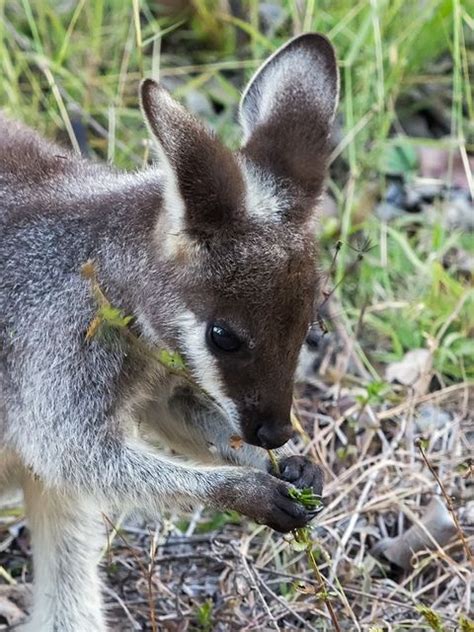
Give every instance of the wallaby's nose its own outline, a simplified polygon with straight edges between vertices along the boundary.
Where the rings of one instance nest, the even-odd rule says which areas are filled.
[[[257,444],[264,448],[269,449],[278,448],[287,442],[291,437],[293,433],[293,429],[290,423],[283,425],[279,425],[261,424],[256,431]]]

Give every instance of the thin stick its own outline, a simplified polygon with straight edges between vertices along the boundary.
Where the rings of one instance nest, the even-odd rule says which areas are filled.
[[[466,538],[460,524],[451,499],[437,473],[434,469],[424,450],[421,439],[417,439],[415,443],[423,459],[436,481],[447,504],[448,509],[450,512],[456,527],[459,537],[461,541],[467,557],[471,564],[471,567],[474,563],[474,560]]]
[[[305,551],[317,583],[319,587],[315,587],[315,596],[319,595],[326,605],[330,617],[336,632],[342,632],[335,612],[333,608],[328,594],[324,587],[325,585],[324,579],[320,572],[312,550],[312,542],[307,528],[301,528],[296,530],[292,533],[297,542],[303,542],[305,545]],[[278,461],[272,450],[267,450],[272,466],[273,472],[278,475],[280,474],[280,469]]]
[[[267,450],[271,463],[273,472],[278,475],[280,474],[280,469],[279,464],[277,458],[272,450]]]
[[[330,601],[329,596],[325,590],[320,593],[322,598],[326,605],[329,614],[333,624],[334,628],[337,632],[342,632],[335,612]],[[320,572],[318,567],[311,547],[311,543],[309,543],[306,550],[308,558],[310,562],[315,577],[322,588],[324,585],[324,581],[323,577]],[[315,590],[315,594],[317,594],[316,589]]]
[[[158,632],[156,622],[156,617],[154,603],[154,598],[153,587],[151,579],[151,562],[148,569],[146,567],[138,555],[135,549],[130,545],[125,537],[115,526],[105,513],[102,513],[103,520],[111,526],[114,531],[123,542],[126,547],[135,559],[147,583],[147,588],[148,604],[152,628],[152,632]]]

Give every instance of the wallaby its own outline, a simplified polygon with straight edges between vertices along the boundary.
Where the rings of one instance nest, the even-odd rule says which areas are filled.
[[[218,509],[232,509],[282,532],[303,526],[315,516],[288,493],[292,485],[322,491],[322,470],[305,458],[280,452],[280,479],[272,474],[266,449],[281,447],[291,436],[292,383],[299,352],[310,322],[319,279],[315,239],[315,207],[322,190],[329,151],[329,137],[338,97],[338,74],[333,48],[324,36],[309,33],[296,37],[271,56],[250,81],[241,101],[240,116],[244,137],[242,149],[233,154],[152,79],[145,80],[140,87],[141,108],[157,149],[158,165],[130,174],[74,156],[19,124],[0,118],[0,488],[22,486],[34,553],[34,606],[28,629],[35,632],[94,632],[106,630],[97,565],[103,527],[101,512],[138,507],[155,516],[165,507],[186,508],[197,502]],[[98,307],[89,282],[82,272],[85,262],[93,262],[98,284],[111,304],[134,318],[130,328],[146,348],[178,351],[199,389],[147,356],[129,350],[120,336],[87,337]],[[241,447],[231,445],[235,434],[245,441]]]

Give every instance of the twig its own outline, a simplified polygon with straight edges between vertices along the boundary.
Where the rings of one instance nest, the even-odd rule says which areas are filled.
[[[330,617],[336,632],[342,632],[335,612],[330,601],[329,595],[324,588],[325,582],[320,572],[312,550],[312,542],[308,527],[297,529],[293,532],[293,536],[296,542],[305,545],[304,549],[316,580],[318,582],[319,588],[315,588],[315,596],[319,595],[326,605]],[[268,450],[269,457],[275,474],[280,474],[280,469],[278,461],[272,451]]]
[[[435,400],[441,400],[460,390],[465,390],[474,387],[474,381],[470,380],[459,384],[454,384],[437,391],[413,398],[387,410],[377,412],[377,419],[382,420],[389,419],[404,412],[409,407]]]
[[[147,588],[149,600],[149,610],[151,626],[153,632],[158,632],[154,602],[153,585],[153,570],[155,562],[157,550],[157,535],[156,528],[153,536],[150,532],[150,542],[149,561],[147,569]]]
[[[309,622],[304,619],[292,608],[290,606],[288,602],[280,597],[268,586],[266,582],[261,579],[256,567],[254,564],[254,573],[259,579],[264,590],[283,607],[304,626],[304,629],[313,631],[314,632],[318,632],[317,629],[310,625]]]
[[[320,572],[312,550],[312,542],[307,528],[295,530],[295,541],[304,542],[306,545],[305,551],[315,578],[319,584],[319,588],[315,588],[315,596],[319,595],[325,604],[336,632],[341,632],[341,630],[335,611],[330,600],[329,594],[325,588],[325,579]]]
[[[101,587],[104,591],[104,592],[114,599],[120,606],[131,623],[134,630],[142,630],[140,623],[134,618],[126,604],[117,593],[105,584]]]
[[[467,557],[471,564],[471,567],[474,563],[474,559],[466,538],[460,524],[451,499],[437,473],[434,469],[423,448],[422,440],[418,438],[416,441],[416,445],[423,459],[436,481],[447,504],[448,509],[450,512],[456,527],[457,532],[461,541]]]
[[[109,301],[99,284],[93,259],[88,261],[81,268],[82,276],[90,282],[91,292],[98,305],[98,311],[91,321],[86,332],[86,341],[92,340],[99,331],[102,325],[107,325],[120,332],[129,343],[141,354],[157,363],[170,374],[183,379],[188,383],[227,417],[227,413],[211,394],[206,391],[193,377],[187,369],[181,356],[175,351],[171,352],[165,349],[152,349],[142,342],[142,340],[129,329],[129,325],[133,320],[133,316],[126,316]],[[174,363],[179,367],[175,369]]]
[[[359,518],[363,506],[378,474],[377,470],[372,470],[361,493],[360,494],[355,509],[352,514],[347,527],[338,545],[334,558],[332,569],[332,574],[335,575],[342,553],[348,542]]]
[[[150,578],[150,567],[147,569],[134,548],[130,545],[125,537],[115,526],[105,513],[102,513],[103,519],[107,522],[122,541],[126,547],[132,554],[136,561],[141,571],[144,578],[147,582],[147,590],[148,604],[152,628],[152,632],[158,632],[156,623],[153,588]]]
[[[252,586],[255,590],[266,612],[273,627],[278,631],[280,629],[277,622],[270,609],[258,585],[257,579],[251,569],[245,556],[246,555],[241,555],[241,561],[244,568],[251,581]]]

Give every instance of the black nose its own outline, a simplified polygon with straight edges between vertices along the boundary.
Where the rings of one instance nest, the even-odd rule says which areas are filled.
[[[277,448],[283,445],[291,438],[293,431],[291,424],[287,424],[280,426],[262,424],[257,428],[256,433],[257,445],[267,449],[272,449]]]

